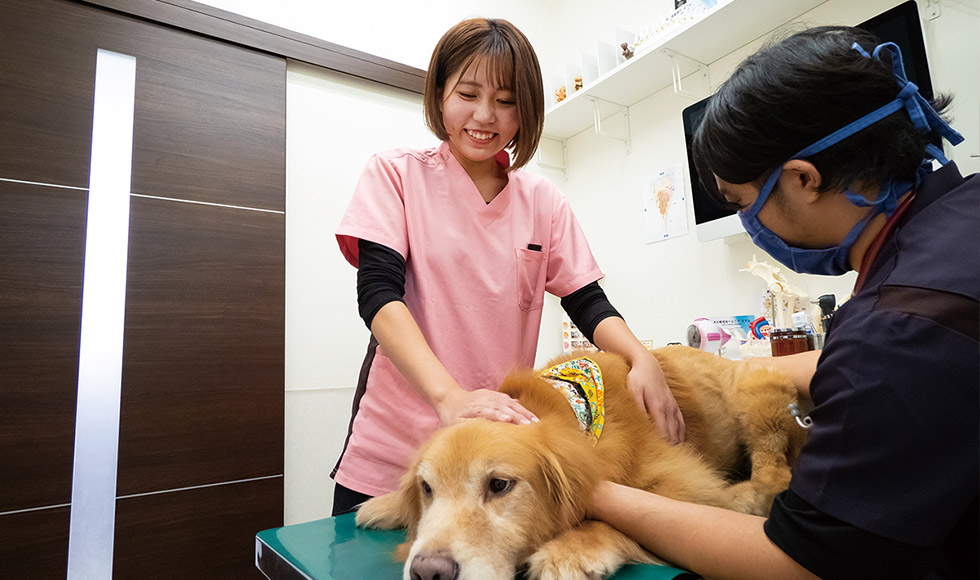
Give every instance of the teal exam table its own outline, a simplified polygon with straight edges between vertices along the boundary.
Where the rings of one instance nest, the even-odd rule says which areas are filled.
[[[270,580],[401,580],[403,564],[392,559],[393,550],[406,539],[403,531],[371,530],[356,528],[353,513],[341,516],[261,531],[256,536],[255,558],[258,569]],[[678,578],[698,578],[682,570],[666,566],[646,565],[628,565],[613,575],[612,580],[664,580]]]

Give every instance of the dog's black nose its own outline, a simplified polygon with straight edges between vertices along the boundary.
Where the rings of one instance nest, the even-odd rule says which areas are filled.
[[[415,556],[411,562],[410,571],[411,580],[457,580],[459,573],[459,566],[457,562],[446,554],[437,552],[428,554],[420,553]]]

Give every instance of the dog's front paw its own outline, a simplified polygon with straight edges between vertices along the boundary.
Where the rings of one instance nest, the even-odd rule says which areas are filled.
[[[588,520],[545,544],[528,559],[528,577],[532,580],[601,580],[611,575],[623,565],[630,561],[657,562],[634,542],[606,524],[596,521]]]
[[[764,483],[753,479],[746,481],[740,482],[731,486],[726,490],[729,496],[727,503],[728,509],[751,515],[768,516],[773,500],[780,490],[775,489]]]
[[[603,562],[591,555],[565,551],[564,549],[553,547],[550,542],[544,546],[528,560],[528,577],[532,580],[601,580],[612,574],[621,565],[611,561]]]
[[[391,529],[404,528],[408,523],[404,508],[401,504],[399,493],[391,493],[373,498],[360,505],[356,513],[355,522],[360,527],[383,529]]]

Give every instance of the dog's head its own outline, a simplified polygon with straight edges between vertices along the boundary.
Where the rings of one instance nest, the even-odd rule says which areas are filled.
[[[368,526],[384,517],[386,521],[407,527],[408,541],[400,553],[406,560],[404,579],[512,579],[523,563],[542,544],[582,519],[590,490],[597,482],[588,460],[593,450],[585,434],[544,417],[540,423],[521,426],[473,419],[437,432],[419,451],[396,492],[371,500],[362,507],[358,522]]]

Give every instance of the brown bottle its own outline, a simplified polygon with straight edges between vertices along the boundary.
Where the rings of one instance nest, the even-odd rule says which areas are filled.
[[[780,329],[771,331],[770,339],[771,349],[773,357],[782,356],[804,352],[810,350],[806,332],[804,329]]]

